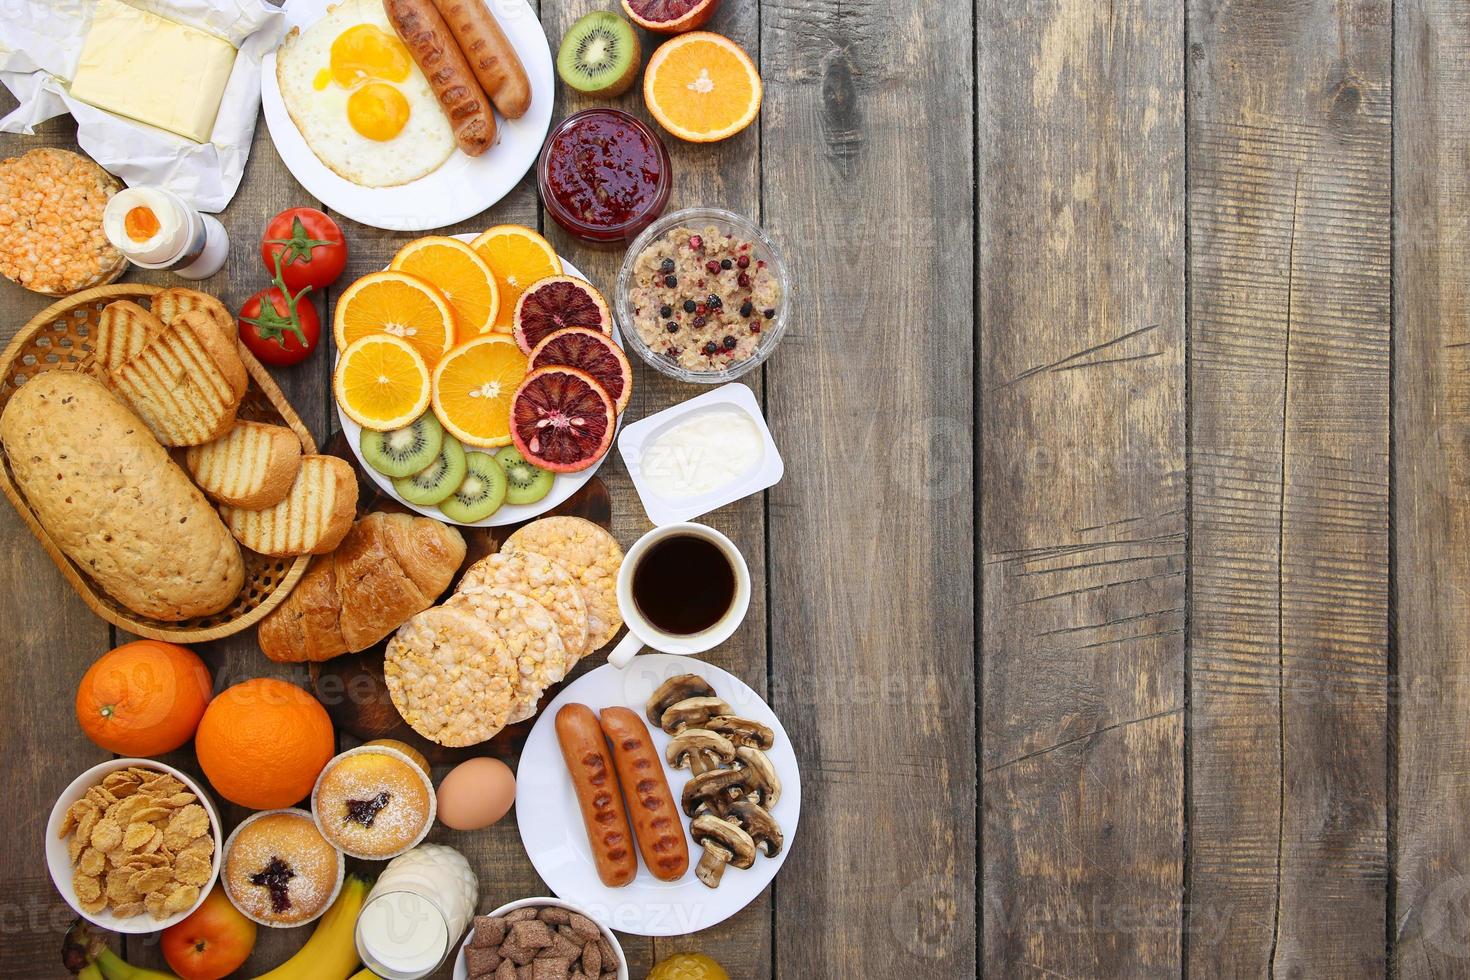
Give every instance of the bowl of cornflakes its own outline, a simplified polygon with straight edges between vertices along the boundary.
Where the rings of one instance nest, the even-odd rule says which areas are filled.
[[[46,856],[51,878],[66,902],[87,921],[113,932],[135,934],[155,932],[183,920],[201,904],[218,878],[222,848],[220,819],[216,807],[195,779],[172,767],[149,759],[116,759],[97,765],[78,776],[59,797],[46,826]]]

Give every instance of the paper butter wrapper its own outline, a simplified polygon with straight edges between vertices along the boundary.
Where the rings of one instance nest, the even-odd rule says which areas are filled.
[[[226,38],[238,51],[209,143],[200,144],[145,124],[126,119],[72,98],[65,87],[75,70],[95,7],[95,0],[52,0],[46,3],[0,3],[0,79],[20,104],[0,121],[0,132],[31,134],[39,123],[69,111],[77,121],[77,142],[89,156],[129,185],[164,186],[201,211],[217,213],[226,207],[238,189],[251,148],[260,103],[261,59],[278,45],[284,30],[282,12],[260,0],[127,0],[135,6]]]

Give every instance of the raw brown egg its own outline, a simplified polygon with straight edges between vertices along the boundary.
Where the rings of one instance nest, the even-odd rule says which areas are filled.
[[[479,757],[468,760],[451,770],[439,784],[437,792],[438,819],[444,826],[457,830],[478,830],[492,825],[504,817],[513,804],[515,795],[515,776],[507,765],[496,758]]]

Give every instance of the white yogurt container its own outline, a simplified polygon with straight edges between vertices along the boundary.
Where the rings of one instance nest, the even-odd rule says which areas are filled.
[[[744,384],[731,383],[624,427],[618,439],[619,450],[648,517],[656,527],[687,521],[777,484],[784,474],[784,463],[774,443],[752,390]]]
[[[364,904],[356,924],[356,946],[363,963],[384,980],[415,980],[433,973],[445,961],[469,925],[478,901],[478,881],[466,858],[452,847],[435,844],[422,844],[387,863]]]

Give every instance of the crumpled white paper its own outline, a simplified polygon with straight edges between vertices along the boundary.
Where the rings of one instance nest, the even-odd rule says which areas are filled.
[[[129,185],[146,184],[169,188],[202,212],[222,211],[237,192],[249,154],[260,104],[261,59],[278,44],[284,30],[281,12],[261,0],[129,0],[133,5],[222,36],[239,49],[209,143],[198,144],[168,132],[109,113],[70,97],[65,85],[76,69],[96,0],[48,0],[44,2],[0,2],[0,80],[21,103],[0,121],[0,131],[30,134],[39,123],[68,111],[76,118],[78,144],[95,161]],[[181,88],[191,80],[180,78]]]

